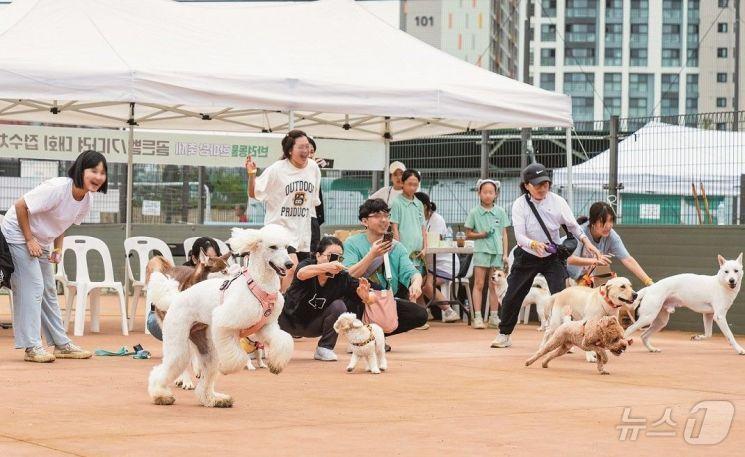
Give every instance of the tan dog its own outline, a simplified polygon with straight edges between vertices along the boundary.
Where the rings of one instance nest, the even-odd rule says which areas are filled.
[[[545,346],[558,327],[563,323],[572,320],[582,320],[610,316],[618,317],[619,310],[625,307],[632,308],[637,295],[628,279],[623,277],[617,277],[610,280],[605,284],[597,288],[591,288],[582,286],[570,287],[552,296],[547,307],[545,316],[548,321],[548,327],[540,347]],[[588,362],[595,362],[595,354],[589,351],[586,356]]]
[[[624,330],[615,316],[606,316],[587,320],[567,322],[560,325],[546,344],[524,363],[528,366],[546,354],[550,353],[541,366],[546,369],[550,360],[565,354],[575,345],[586,351],[591,351],[596,355],[597,367],[600,374],[605,375],[609,374],[603,367],[608,361],[606,349],[611,351],[614,355],[619,356],[632,344],[633,340],[624,338]]]

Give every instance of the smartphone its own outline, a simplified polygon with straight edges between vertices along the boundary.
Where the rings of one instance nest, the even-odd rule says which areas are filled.
[[[393,233],[390,229],[384,233],[383,238],[383,242],[392,242],[393,238]]]
[[[321,165],[319,165],[319,168],[328,169],[332,169],[334,165],[334,160],[332,159],[318,159],[323,161]]]

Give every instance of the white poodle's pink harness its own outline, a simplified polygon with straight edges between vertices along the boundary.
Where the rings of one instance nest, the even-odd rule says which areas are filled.
[[[260,302],[262,309],[262,314],[260,320],[252,326],[246,329],[240,330],[240,337],[245,337],[255,333],[262,329],[273,312],[277,298],[277,292],[270,293],[260,287],[258,283],[253,279],[249,273],[248,268],[243,268],[240,274],[236,275],[230,280],[225,281],[220,288],[221,294],[220,302],[222,303],[225,290],[237,279],[242,276],[245,278],[247,286],[251,292]]]

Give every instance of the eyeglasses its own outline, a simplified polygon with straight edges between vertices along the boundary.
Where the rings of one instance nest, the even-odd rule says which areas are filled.
[[[377,213],[371,214],[366,217],[369,218],[377,218],[388,219],[390,218],[390,214],[385,212],[379,212]]]
[[[338,261],[343,263],[344,259],[343,255],[332,253],[330,254],[323,254],[322,256],[326,257],[330,262]]]

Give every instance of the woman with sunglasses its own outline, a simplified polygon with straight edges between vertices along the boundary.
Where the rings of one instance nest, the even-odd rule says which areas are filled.
[[[346,301],[366,299],[369,285],[365,279],[358,280],[350,276],[343,264],[343,244],[337,237],[327,236],[320,240],[313,256],[303,261],[298,265],[294,279],[285,294],[285,303],[279,322],[280,328],[294,336],[311,337],[320,337],[313,359],[324,361],[336,361],[337,357],[333,350],[338,336],[333,326],[339,316],[347,310]]]

